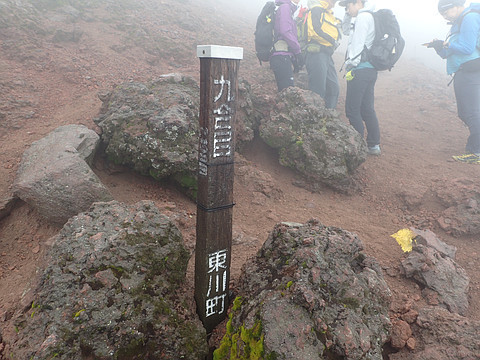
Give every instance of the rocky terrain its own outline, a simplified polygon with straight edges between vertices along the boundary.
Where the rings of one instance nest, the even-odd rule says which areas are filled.
[[[355,171],[355,191],[346,194],[326,186],[312,187],[300,173],[279,164],[279,154],[257,136],[236,154],[234,195],[232,289],[240,289],[241,268],[263,245],[276,225],[281,222],[307,223],[313,217],[326,226],[333,226],[356,234],[363,244],[365,253],[378,263],[391,293],[390,317],[395,337],[383,350],[385,359],[477,359],[480,352],[475,335],[480,319],[480,267],[478,252],[480,187],[477,182],[480,166],[452,162],[451,155],[462,153],[468,132],[457,117],[453,92],[447,77],[412,61],[406,55],[392,71],[380,74],[376,89],[376,106],[382,130],[382,157],[369,157]],[[103,95],[116,85],[127,82],[145,83],[167,73],[181,73],[198,80],[199,65],[195,50],[196,45],[213,43],[243,47],[246,51],[238,73],[268,104],[276,97],[273,77],[267,66],[259,66],[253,51],[253,31],[256,13],[243,8],[240,1],[133,1],[54,1],[2,0],[0,6],[0,358],[8,359],[16,334],[14,321],[19,313],[28,308],[27,317],[32,313],[32,298],[28,296],[38,274],[46,267],[53,239],[62,227],[46,221],[37,210],[13,197],[13,186],[23,153],[35,142],[63,124],[80,124],[101,134],[95,120],[101,112]],[[431,293],[418,276],[407,276],[403,263],[407,257],[391,235],[410,226],[424,230],[431,230],[446,244],[456,247],[455,262],[469,278],[467,298],[468,306],[462,308],[461,315],[447,311],[437,293]],[[195,203],[170,183],[143,176],[126,167],[115,165],[98,155],[91,167],[115,200],[132,205],[142,200],[151,200],[180,229],[187,252],[193,254],[195,246]],[[193,294],[193,267],[191,259],[186,268],[185,291]],[[211,337],[210,346],[218,347],[225,330],[223,325]],[[337,111],[344,122],[344,82]],[[343,55],[337,54],[338,69]],[[305,83],[302,72],[297,81]]]

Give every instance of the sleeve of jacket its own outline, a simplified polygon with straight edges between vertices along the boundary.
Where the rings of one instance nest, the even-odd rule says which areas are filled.
[[[439,50],[440,51],[435,50],[438,55],[443,59],[445,59],[449,56],[448,55],[447,49],[443,49]]]
[[[461,25],[459,34],[455,41],[449,44],[447,52],[449,54],[454,53],[468,55],[472,54],[476,47],[479,36],[480,30],[480,14],[476,13],[468,13],[464,18]]]
[[[291,9],[289,4],[283,4],[278,7],[276,14],[275,23],[275,32],[277,40],[281,39],[286,41],[288,45],[290,51],[294,54],[299,54],[301,51],[300,46],[298,40],[296,26],[294,19],[292,17]]]
[[[320,7],[314,7],[311,11],[313,29],[319,36],[326,40],[333,45],[335,45],[336,41],[333,37],[326,33],[322,30],[322,26],[324,19],[325,13],[325,9],[324,9]]]
[[[369,34],[371,22],[374,22],[373,17],[370,13],[366,13],[359,14],[355,22],[353,34],[349,35],[352,37],[347,50],[347,59],[346,64],[352,67],[356,67],[361,61],[361,54],[365,48],[368,34]]]

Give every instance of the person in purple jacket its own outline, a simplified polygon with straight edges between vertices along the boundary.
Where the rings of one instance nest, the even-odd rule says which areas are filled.
[[[277,8],[276,13],[274,31],[274,50],[270,59],[270,66],[274,73],[277,85],[279,91],[294,85],[294,79],[293,75],[294,71],[298,71],[303,64],[301,64],[301,51],[297,36],[297,29],[293,16],[298,6],[299,0],[275,0]]]

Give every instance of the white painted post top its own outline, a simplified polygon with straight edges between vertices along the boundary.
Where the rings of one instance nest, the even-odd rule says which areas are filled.
[[[232,59],[243,60],[243,48],[239,47],[234,47],[214,45],[197,45],[197,57],[202,58],[215,58]]]

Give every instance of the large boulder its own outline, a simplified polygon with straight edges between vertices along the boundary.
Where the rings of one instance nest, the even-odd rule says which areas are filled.
[[[172,179],[187,189],[195,190],[198,161],[199,96],[200,92],[198,85],[194,79],[180,74],[168,74],[148,83],[129,82],[118,86],[110,92],[99,94],[103,104],[99,116],[94,120],[102,129],[102,140],[106,146],[105,151],[109,159],[115,163],[125,165],[144,175],[149,175],[157,179]],[[235,124],[236,148],[241,149],[252,140],[263,115],[257,108],[257,103],[263,104],[264,111],[268,105],[256,99],[248,82],[241,79],[239,86]]]
[[[199,87],[194,79],[177,74],[163,76],[148,83],[129,82],[119,85],[111,92],[99,95],[103,103],[99,117],[94,120],[102,130],[102,141],[106,144],[105,152],[109,159],[115,163],[125,165],[144,175],[149,175],[157,179],[171,178],[177,180],[181,185],[194,187],[198,162],[198,139]]]
[[[98,135],[93,131],[82,125],[65,125],[56,129],[43,138],[33,143],[24,153],[13,186],[14,194],[33,207],[44,217],[51,222],[61,226],[71,217],[89,208],[93,202],[108,201],[114,199],[89,166],[93,160],[100,140]]]
[[[15,321],[18,339],[9,350],[15,359],[60,359],[69,360],[92,359],[204,359],[208,352],[205,330],[195,313],[192,290],[186,290],[184,283],[189,255],[184,246],[181,234],[177,227],[157,209],[152,201],[143,201],[129,207],[117,202],[97,203],[88,211],[70,219],[53,241],[48,268],[44,270],[40,282],[31,297],[32,301]]]
[[[334,112],[325,108],[323,99],[318,95],[310,91],[290,87],[279,93],[274,107],[269,116],[263,119],[260,126],[260,135],[265,142],[272,147],[279,150],[280,163],[298,171],[308,180],[314,183],[323,183],[340,190],[348,190],[351,185],[351,175],[366,159],[367,154],[365,141],[352,127],[339,119]]]
[[[217,353],[218,359],[228,359],[232,351],[239,357],[249,352],[262,356],[257,358],[313,360],[318,359],[382,359],[382,347],[389,339],[390,321],[389,316],[390,292],[377,262],[363,253],[363,245],[356,235],[337,228],[325,227],[314,219],[305,224],[281,223],[277,225],[257,255],[244,265],[238,288],[238,295],[227,325],[227,332]]]

